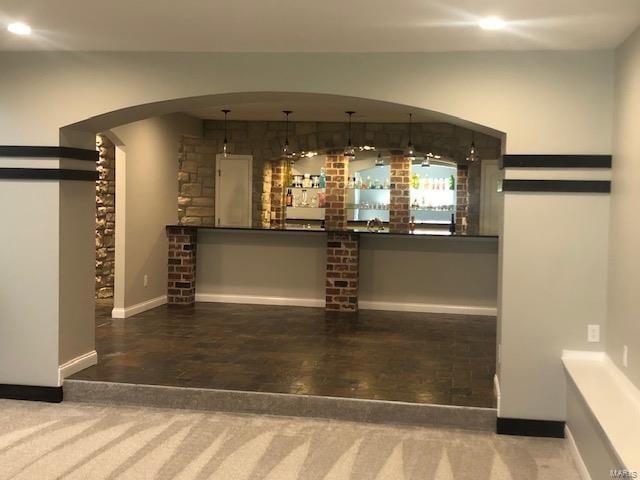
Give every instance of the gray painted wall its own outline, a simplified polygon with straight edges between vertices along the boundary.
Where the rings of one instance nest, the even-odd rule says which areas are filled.
[[[497,308],[497,294],[498,239],[463,239],[414,237],[361,236],[359,300],[364,301],[428,304]]]
[[[360,275],[360,300],[399,303],[443,304],[457,306],[496,307],[497,257],[497,240],[452,239],[401,237],[375,237],[363,236],[361,240]],[[214,231],[199,230],[197,268],[197,294],[269,297],[282,297],[323,301],[325,296],[326,234],[321,233]]]
[[[124,308],[166,295],[167,277],[167,239],[165,231],[166,224],[177,224],[176,200],[178,196],[177,174],[178,170],[178,144],[182,135],[202,135],[202,121],[180,113],[153,118],[114,128],[111,133],[117,144],[123,146],[126,152],[126,161],[124,178],[126,193],[126,208],[125,219],[117,218],[116,222],[125,230],[125,252],[119,251],[116,244],[116,257],[124,253],[126,266],[123,277],[117,272],[116,282],[124,281]],[[148,275],[148,286],[144,287],[144,274]]]
[[[59,191],[60,205],[60,268],[59,338],[59,363],[62,364],[77,357],[93,351],[95,347],[95,321],[88,321],[95,318],[94,303],[85,301],[94,296],[95,282],[95,261],[91,266],[87,262],[77,261],[95,253],[95,205],[92,201],[95,197],[95,183],[83,181],[66,181],[60,183]]]
[[[286,297],[300,299],[324,300],[324,277],[326,261],[326,237],[323,233],[218,231],[212,232],[202,230],[198,232],[197,277],[196,289],[198,294],[271,297]]]
[[[638,207],[640,200],[640,28],[616,51],[616,67],[615,140],[612,179],[609,266],[607,353],[636,386],[640,388],[640,315],[638,307],[638,292],[640,292],[640,224],[638,220]],[[629,368],[622,367],[622,357],[623,345],[627,345],[629,350]]]

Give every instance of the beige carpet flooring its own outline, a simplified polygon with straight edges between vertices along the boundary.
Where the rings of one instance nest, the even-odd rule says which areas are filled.
[[[56,479],[143,479],[306,480],[432,480],[466,479],[519,480],[578,480],[565,440],[499,436],[488,433],[429,428],[383,426],[331,421],[112,406],[99,406],[66,402],[59,405],[0,400],[0,478],[37,480]]]

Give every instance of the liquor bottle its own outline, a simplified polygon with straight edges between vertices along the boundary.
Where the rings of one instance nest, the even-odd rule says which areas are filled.
[[[319,188],[326,188],[326,177],[324,168],[321,168],[320,171]]]
[[[455,190],[455,178],[452,174],[449,179],[449,190]]]
[[[292,190],[290,189],[287,190],[286,199],[286,206],[288,207],[292,207],[293,205],[293,199]]]
[[[420,185],[420,177],[418,174],[414,174],[412,177],[411,185],[413,189],[418,189]]]
[[[455,220],[455,216],[452,212],[451,217],[451,222],[449,227],[449,231],[453,236],[456,232],[456,225]]]

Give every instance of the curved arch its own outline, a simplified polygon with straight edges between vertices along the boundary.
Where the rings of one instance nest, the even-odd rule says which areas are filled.
[[[351,110],[358,112],[355,121],[370,122],[405,123],[408,113],[413,113],[415,123],[446,123],[462,127],[503,140],[506,134],[489,126],[479,124],[445,113],[413,106],[368,98],[320,93],[286,92],[266,91],[263,92],[246,92],[226,93],[169,99],[162,101],[132,106],[109,112],[79,121],[61,128],[61,138],[73,138],[73,134],[64,134],[71,132],[85,132],[96,133],[108,130],[116,126],[133,122],[156,116],[179,112],[193,113],[217,111],[223,108],[232,108],[234,119],[249,120],[281,120],[281,109],[290,108],[296,112],[295,121],[344,121],[344,111]]]

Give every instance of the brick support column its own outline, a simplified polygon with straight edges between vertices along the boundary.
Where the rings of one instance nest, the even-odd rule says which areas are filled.
[[[271,162],[271,189],[270,193],[271,207],[271,217],[270,224],[272,228],[284,228],[286,221],[286,214],[285,197],[288,172],[289,168],[285,160],[276,160]]]
[[[195,303],[196,269],[197,235],[197,228],[185,226],[177,227],[167,227],[167,232],[169,245],[168,258],[168,290],[167,292],[169,305],[191,305]]]
[[[457,183],[456,188],[457,194],[456,217],[456,233],[461,234],[467,234],[469,209],[469,183],[468,166],[464,165],[458,165],[457,170]]]
[[[390,161],[390,196],[389,219],[389,230],[393,233],[405,233],[409,232],[410,215],[410,188],[411,166],[411,160],[406,158],[402,155],[392,155]]]
[[[346,204],[346,188],[348,167],[346,158],[341,155],[328,155],[325,162],[326,182],[325,227],[327,231],[344,230],[347,228]]]
[[[327,232],[326,295],[326,310],[332,312],[358,312],[359,250],[359,235],[355,233],[341,232]]]

